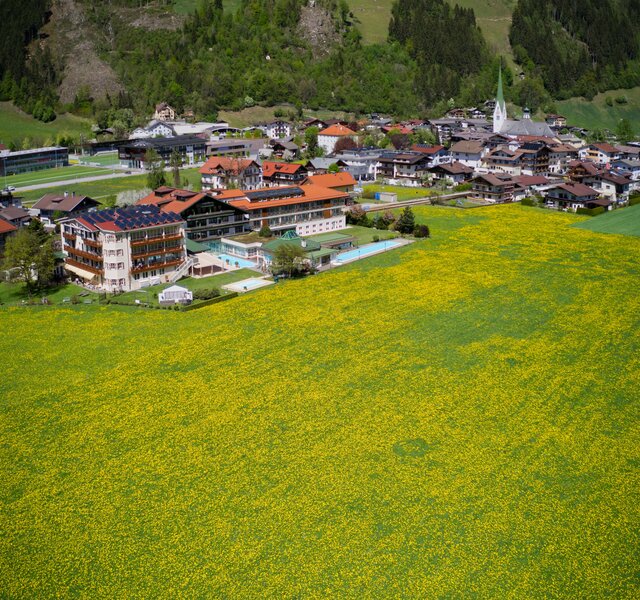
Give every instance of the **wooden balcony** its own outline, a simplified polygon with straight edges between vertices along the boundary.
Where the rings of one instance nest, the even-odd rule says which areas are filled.
[[[140,273],[152,270],[164,268],[173,266],[177,266],[184,262],[183,259],[176,259],[174,260],[168,261],[145,266],[131,269],[130,272],[132,274]]]
[[[66,256],[65,260],[65,264],[66,264],[80,268],[97,275],[102,275],[103,271],[92,266],[72,259]]]
[[[83,240],[86,246],[87,245],[93,247],[97,249],[101,249],[102,247],[102,243],[98,241],[92,239],[84,238],[84,240]]]
[[[132,257],[135,259],[140,259],[150,257],[156,255],[165,254],[173,252],[178,252],[178,253],[182,251],[182,246],[173,246],[146,252],[137,253],[137,252],[132,253]]]
[[[65,240],[74,241],[78,238],[77,237],[75,234],[67,233],[63,233],[63,236]]]
[[[177,241],[182,239],[182,233],[180,233],[171,235],[150,237],[142,239],[136,240],[131,240],[131,247],[137,247],[142,246],[146,244],[158,242],[163,241]]]
[[[66,252],[78,256],[99,262],[103,262],[103,258],[102,255],[92,253],[77,249],[67,245],[62,246]]]

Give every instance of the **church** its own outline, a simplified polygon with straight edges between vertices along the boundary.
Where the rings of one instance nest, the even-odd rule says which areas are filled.
[[[556,135],[546,122],[536,122],[532,121],[528,108],[524,109],[522,120],[511,120],[507,118],[507,110],[503,92],[502,74],[500,69],[499,74],[497,96],[493,116],[493,132],[512,137],[522,136],[553,137]]]

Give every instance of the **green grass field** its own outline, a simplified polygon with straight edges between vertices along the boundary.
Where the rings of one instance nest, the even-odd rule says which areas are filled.
[[[36,185],[49,183],[53,186],[58,182],[63,180],[95,176],[100,175],[107,175],[113,171],[98,167],[76,166],[72,166],[35,171],[9,176],[5,178],[0,178],[1,185],[12,185],[18,187],[27,187],[32,185]]]
[[[192,312],[129,310],[92,306],[0,309],[0,353],[4,358],[0,386],[2,450],[0,464],[3,534],[0,540],[0,585],[5,597],[410,598],[636,598],[640,594],[637,481],[639,463],[640,311],[639,238],[601,235],[573,227],[583,217],[512,205],[468,210],[433,207],[415,209],[419,219],[430,224],[432,238],[337,269]]]
[[[105,180],[84,182],[63,186],[54,186],[37,190],[22,192],[18,195],[24,198],[25,204],[32,204],[47,193],[61,193],[65,191],[87,195],[98,200],[125,191],[142,189],[147,187],[147,175],[133,175]],[[182,186],[189,182],[194,190],[201,190],[201,184],[200,175],[197,169],[181,169]],[[172,175],[167,171],[166,176],[168,185],[172,185]]]
[[[594,232],[620,234],[635,236],[640,236],[640,205],[636,205],[608,212],[580,223],[575,226]]]
[[[635,132],[636,136],[640,136],[640,87],[610,91],[596,95],[592,101],[588,101],[583,98],[574,98],[557,103],[558,111],[567,118],[569,124],[593,130],[607,128],[614,131],[620,120],[624,118],[629,120]],[[614,99],[624,95],[627,99],[627,104],[617,104]],[[611,98],[613,104],[610,108],[606,103],[606,98]]]
[[[397,194],[398,201],[414,199],[415,198],[423,198],[432,194],[432,191],[422,187],[415,188],[402,186],[384,185],[375,183],[377,184],[364,185],[362,203],[367,203],[368,199],[364,197],[364,194],[382,192],[388,192]]]
[[[43,123],[24,113],[8,102],[0,102],[0,143],[7,145],[13,140],[20,148],[23,140],[28,137],[32,139],[36,145],[43,145],[47,143],[55,143],[55,139],[58,133],[68,133],[76,135],[90,135],[90,122],[85,119],[68,114],[60,115],[51,123]]]

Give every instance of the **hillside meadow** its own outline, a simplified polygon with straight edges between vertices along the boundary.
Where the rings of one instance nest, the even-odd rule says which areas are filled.
[[[112,307],[27,308],[0,309],[2,375],[0,379],[3,536],[0,540],[0,588],[7,597],[133,597],[424,598],[428,597],[555,598],[638,597],[638,503],[640,351],[640,238],[601,234],[571,227],[585,218],[513,205],[465,210],[436,207],[415,209],[421,221],[428,223],[434,237],[324,274],[282,284],[195,312],[121,311]]]

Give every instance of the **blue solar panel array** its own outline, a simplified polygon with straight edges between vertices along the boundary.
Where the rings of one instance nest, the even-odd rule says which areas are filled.
[[[251,201],[255,201],[276,199],[304,196],[304,191],[298,187],[287,187],[285,188],[271,188],[263,190],[253,191],[248,191],[245,195]]]
[[[91,224],[99,228],[100,224],[114,222],[117,227],[122,230],[129,230],[161,225],[171,224],[181,222],[182,218],[177,214],[170,212],[164,212],[155,205],[141,205],[110,209],[94,212],[84,213],[81,217]]]

